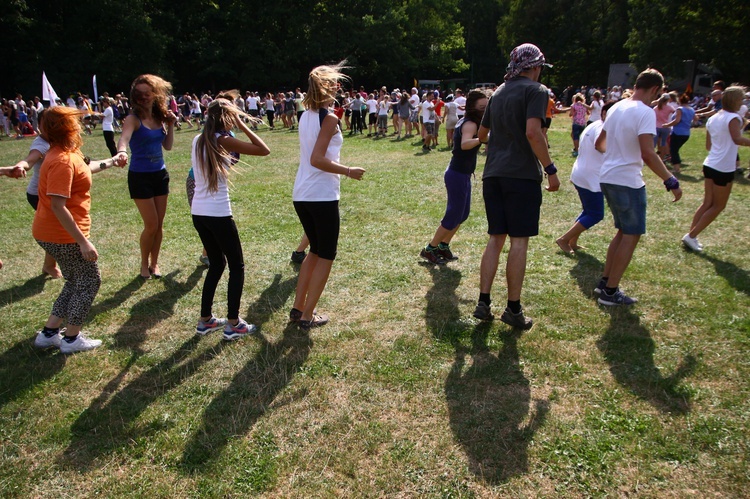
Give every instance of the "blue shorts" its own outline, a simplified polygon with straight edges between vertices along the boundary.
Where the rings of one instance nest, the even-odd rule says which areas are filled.
[[[654,140],[655,142],[655,146],[666,147],[667,143],[671,130],[670,128],[658,128],[657,126],[656,133]]]
[[[572,126],[572,136],[573,140],[579,140],[581,134],[585,128],[585,126],[583,125],[579,125],[574,123]]]
[[[647,202],[645,186],[638,189],[613,184],[601,183],[601,187],[613,217],[615,227],[627,235],[641,235],[646,233],[646,212]]]
[[[580,223],[587,229],[589,229],[601,221],[604,216],[604,197],[602,192],[594,192],[574,184],[582,204],[583,209],[576,221]]]

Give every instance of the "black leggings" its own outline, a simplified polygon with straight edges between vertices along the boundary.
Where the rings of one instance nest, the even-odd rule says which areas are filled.
[[[672,164],[682,164],[681,158],[679,154],[680,148],[686,143],[690,136],[688,135],[678,135],[672,134],[670,138],[670,152],[671,160],[670,160]]]
[[[321,258],[329,260],[335,260],[340,228],[340,219],[338,205],[339,201],[303,202],[295,201],[293,204],[310,243],[310,253],[314,254]]]
[[[239,318],[239,310],[244,281],[244,262],[240,238],[236,226],[232,217],[215,217],[192,215],[193,223],[206,250],[210,263],[204,283],[201,302],[201,317],[212,317],[212,306],[215,293],[218,283],[228,262],[230,271],[229,275],[227,297],[227,318],[232,320]]]
[[[270,128],[274,128],[274,111],[272,110],[267,110],[266,113],[266,115],[269,125]]]
[[[352,110],[351,121],[351,132],[353,133],[357,131],[361,133],[363,129],[362,125],[361,112],[356,110]]]
[[[117,154],[117,150],[114,139],[114,131],[103,131],[103,135],[105,140],[106,145],[111,154],[111,156],[115,156]]]

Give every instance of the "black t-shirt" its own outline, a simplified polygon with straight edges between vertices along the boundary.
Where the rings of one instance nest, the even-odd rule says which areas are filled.
[[[535,155],[526,136],[526,121],[531,118],[538,118],[542,124],[546,117],[546,112],[549,96],[547,89],[544,85],[522,76],[511,79],[502,84],[491,97],[484,114],[481,125],[490,129],[487,158],[483,178],[499,177],[534,180],[541,183],[543,178],[542,167]]]

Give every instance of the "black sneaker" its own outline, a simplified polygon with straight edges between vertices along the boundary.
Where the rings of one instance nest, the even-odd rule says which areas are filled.
[[[626,295],[618,288],[613,294],[607,294],[605,290],[602,292],[597,300],[599,304],[607,306],[615,306],[626,305],[626,306],[633,305],[639,301]]]
[[[453,261],[458,260],[458,257],[453,254],[448,244],[443,244],[441,243],[438,247],[437,252],[441,257],[447,261]]]
[[[430,250],[425,247],[420,251],[420,257],[424,259],[430,263],[441,265],[445,265],[447,262],[438,252],[437,248]]]
[[[526,330],[530,329],[533,325],[533,320],[525,317],[522,309],[519,313],[514,313],[508,308],[506,308],[501,317],[501,321],[515,328]]]
[[[306,256],[306,252],[304,251],[301,252],[293,251],[291,257],[291,262],[297,264],[301,264],[304,260]]]
[[[482,321],[490,321],[494,319],[494,315],[492,314],[490,305],[483,302],[478,302],[478,303],[473,314],[474,317]]]
[[[603,279],[600,279],[600,280],[596,287],[594,288],[593,293],[598,296],[602,294],[607,283],[607,281]]]
[[[324,314],[314,314],[311,320],[299,320],[298,324],[300,328],[304,331],[308,331],[312,328],[323,326],[329,322],[329,317]]]

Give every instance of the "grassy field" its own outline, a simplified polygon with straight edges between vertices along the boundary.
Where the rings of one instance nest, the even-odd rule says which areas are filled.
[[[551,132],[552,152],[564,180],[561,192],[544,195],[540,235],[532,239],[522,301],[536,326],[522,335],[499,322],[479,324],[471,316],[478,294],[479,262],[487,237],[479,174],[474,184],[473,212],[451,245],[459,260],[441,268],[424,265],[417,256],[438,225],[446,203],[442,175],[451,154],[443,149],[422,155],[418,142],[346,138],[342,160],[368,170],[363,181],[342,180],[342,229],[338,258],[318,309],[332,316],[330,324],[307,335],[286,324],[297,274],[288,259],[302,233],[290,199],[298,158],[297,132],[261,130],[273,153],[268,158],[250,158],[234,181],[233,206],[245,250],[246,276],[241,315],[261,329],[257,336],[226,344],[218,334],[195,337],[204,269],[198,266],[200,243],[191,221],[183,187],[189,164],[190,130],[177,132],[174,150],[165,155],[173,183],[160,265],[165,278],[144,283],[138,279],[140,218],[128,195],[125,170],[110,170],[94,176],[92,240],[99,251],[103,284],[84,329],[105,344],[94,352],[70,356],[34,350],[32,343],[63,283],[41,277],[42,252],[30,235],[33,212],[24,199],[26,181],[0,178],[2,223],[0,289],[2,336],[0,343],[0,487],[1,497],[122,496],[153,497],[582,497],[743,497],[750,489],[748,426],[750,422],[750,286],[747,223],[750,218],[750,190],[747,179],[737,181],[726,212],[701,236],[705,253],[688,253],[679,243],[701,199],[705,131],[697,129],[684,149],[683,199],[676,204],[650,171],[645,172],[649,201],[648,234],[643,238],[621,286],[641,302],[632,308],[607,310],[591,298],[613,230],[610,216],[580,238],[586,249],[569,258],[553,242],[571,225],[581,206],[568,179],[572,163],[568,119],[556,118]],[[24,157],[31,141],[0,141],[0,165],[9,165]],[[95,158],[107,155],[99,130],[85,140],[84,152]],[[493,292],[494,306],[502,308],[505,301],[504,255]],[[215,314],[225,313],[225,283],[217,291]],[[742,149],[744,167],[750,152]]]

